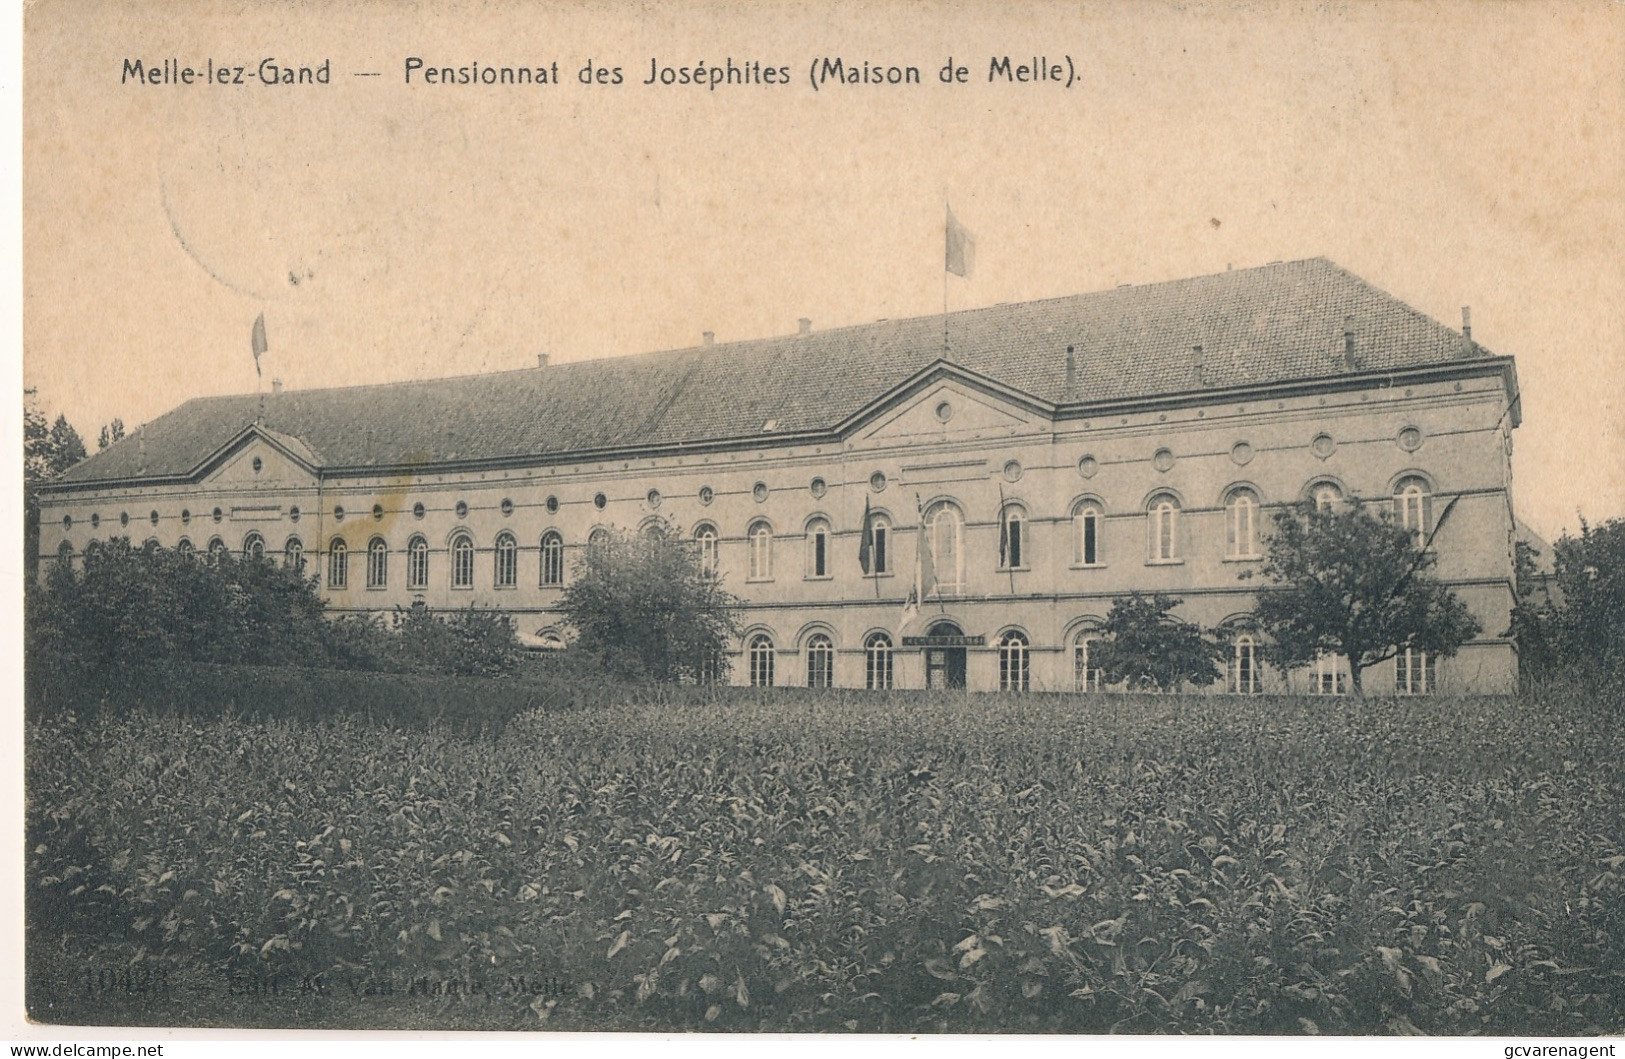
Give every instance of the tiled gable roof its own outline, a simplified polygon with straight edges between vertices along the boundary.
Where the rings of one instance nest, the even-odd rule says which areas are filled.
[[[943,357],[943,316],[932,316],[658,353],[448,379],[281,393],[263,397],[263,427],[322,467],[388,466],[639,449],[830,430]],[[1462,336],[1324,259],[1316,258],[1188,279],[952,313],[946,318],[955,363],[1053,404],[1135,398],[1195,389],[1193,346],[1203,346],[1204,385],[1215,387],[1332,377],[1348,373],[1343,358],[1345,326],[1354,331],[1360,370],[1398,369],[1462,359]],[[65,483],[184,476],[260,417],[261,397],[246,395],[191,400],[67,472]],[[1075,385],[1068,394],[1065,350],[1075,347]]]

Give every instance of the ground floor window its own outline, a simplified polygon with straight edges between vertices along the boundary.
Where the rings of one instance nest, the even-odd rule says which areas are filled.
[[[1229,666],[1228,679],[1228,691],[1237,694],[1254,694],[1259,692],[1258,671],[1256,643],[1251,635],[1244,634],[1237,637],[1233,645]]]
[[[811,688],[830,688],[833,684],[833,670],[834,652],[832,644],[828,636],[820,634],[813,637],[807,643],[807,686]]]
[[[1342,656],[1326,654],[1321,656],[1316,663],[1310,693],[1326,695],[1343,695],[1349,692],[1349,672],[1347,662]]]
[[[774,683],[775,649],[771,638],[765,634],[760,634],[751,639],[748,649],[748,661],[751,687],[771,687]]]
[[[1395,657],[1396,670],[1395,683],[1396,693],[1402,695],[1418,695],[1431,694],[1436,690],[1437,676],[1437,658],[1427,653],[1410,648],[1407,648]]]
[[[1074,690],[1081,692],[1101,691],[1103,684],[1103,670],[1090,664],[1090,645],[1097,639],[1097,635],[1091,631],[1078,634],[1073,643],[1073,662]]]
[[[1029,691],[1030,675],[1028,641],[1021,633],[1012,631],[1004,635],[997,643],[999,678],[999,691]]]
[[[876,633],[869,637],[865,645],[866,674],[865,687],[872,690],[889,690],[893,685],[893,671],[892,644],[888,636],[882,633]]]

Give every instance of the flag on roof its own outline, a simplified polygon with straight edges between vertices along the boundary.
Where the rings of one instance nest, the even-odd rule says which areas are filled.
[[[947,272],[963,277],[969,277],[974,265],[975,247],[974,240],[970,232],[960,224],[949,206],[947,212],[945,258],[945,267]]]
[[[257,377],[262,377],[261,358],[268,348],[265,327],[264,315],[262,311],[257,317],[252,329],[252,349],[256,370]]]

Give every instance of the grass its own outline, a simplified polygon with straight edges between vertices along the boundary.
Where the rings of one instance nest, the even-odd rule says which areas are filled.
[[[1625,758],[1617,717],[1584,696],[1549,694],[1526,700],[994,696],[745,691],[521,716],[488,735],[383,726],[360,719],[271,721],[133,713],[38,720],[28,727],[29,1014],[38,1021],[249,1026],[917,1031],[1584,1034],[1625,1030],[1625,840],[1617,763]]]

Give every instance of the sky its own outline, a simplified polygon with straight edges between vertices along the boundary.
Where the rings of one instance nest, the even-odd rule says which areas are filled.
[[[624,354],[793,332],[800,316],[820,328],[941,311],[944,203],[977,237],[976,271],[946,290],[953,309],[1069,294],[1323,255],[1454,328],[1471,305],[1476,340],[1516,359],[1524,398],[1514,460],[1518,514],[1548,539],[1625,512],[1625,4],[1609,3],[847,4],[673,5],[35,0],[26,10],[23,45],[23,379],[47,414],[65,413],[89,441],[114,416],[132,428],[195,396],[255,391],[250,327],[263,312],[269,341],[263,372],[293,389],[452,375]],[[557,67],[557,85],[456,85],[405,77],[409,57],[429,66]],[[787,71],[789,84],[645,85],[651,68],[727,63]],[[920,69],[919,85],[810,85],[810,67],[820,58]],[[134,83],[125,60],[157,65],[244,67],[244,85]],[[990,60],[1008,54],[1013,64],[1063,65],[1073,83],[988,81]],[[280,67],[327,64],[329,84],[262,85],[256,69],[268,57]],[[621,85],[581,84],[587,62],[623,72]],[[967,71],[962,85],[939,80],[949,58]]]

